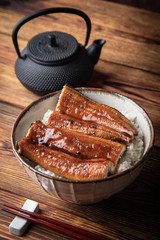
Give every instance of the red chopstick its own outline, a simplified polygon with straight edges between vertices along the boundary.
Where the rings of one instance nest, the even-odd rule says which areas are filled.
[[[17,207],[4,204],[4,206],[18,211],[20,212],[15,212],[9,209],[3,208],[2,210],[4,211],[12,214],[26,219],[36,223],[44,226],[58,232],[73,238],[76,239],[91,240],[109,240],[109,238],[104,237],[97,234],[80,228],[54,219],[52,219],[48,217],[22,209]],[[23,213],[28,214],[29,216],[22,214]],[[34,218],[30,217],[31,216],[35,217]]]

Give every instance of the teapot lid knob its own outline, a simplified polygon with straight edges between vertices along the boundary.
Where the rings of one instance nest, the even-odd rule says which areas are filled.
[[[71,35],[66,33],[60,32],[46,32],[37,35],[31,39],[28,43],[27,48],[27,54],[29,58],[38,63],[46,65],[52,65],[57,64],[68,61],[75,55],[79,47],[79,45],[76,39]]]
[[[56,47],[57,46],[56,39],[55,35],[54,34],[50,34],[49,36],[50,44],[51,47]]]

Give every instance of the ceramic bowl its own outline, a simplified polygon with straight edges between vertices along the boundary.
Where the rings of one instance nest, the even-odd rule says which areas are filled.
[[[131,183],[133,182],[138,175],[142,169],[144,162],[150,151],[153,145],[154,136],[154,132],[153,127],[151,121],[145,111],[138,105],[134,102],[128,98],[116,93],[110,92],[105,91],[101,89],[83,88],[78,88],[82,93],[88,97],[96,101],[110,106],[120,111],[132,111],[136,114],[139,127],[142,129],[144,136],[144,151],[143,155],[139,161],[132,167],[125,171],[121,173],[113,175],[101,180],[80,182],[72,181],[66,179],[62,179],[50,176],[35,169],[35,163],[19,155],[16,149],[16,143],[24,137],[32,122],[38,120],[42,120],[45,112],[49,109],[54,110],[56,106],[59,96],[60,92],[55,92],[47,95],[32,103],[20,114],[15,123],[12,130],[12,144],[14,153],[17,158],[24,168],[27,173],[35,183],[39,185],[42,189],[55,196],[67,201],[79,204],[91,204],[106,199],[115,194],[121,191]]]

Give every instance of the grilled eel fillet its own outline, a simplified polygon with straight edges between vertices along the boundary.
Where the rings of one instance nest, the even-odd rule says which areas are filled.
[[[133,126],[131,122],[118,111],[106,105],[100,104],[91,100],[83,95],[77,91],[65,85],[61,93],[56,109],[56,111],[76,117],[76,118],[88,121],[92,121],[109,127],[132,139],[137,132],[136,128]]]
[[[36,144],[46,145],[47,146],[53,149],[59,149],[59,150],[78,158],[88,159],[101,158],[111,161],[114,165],[116,168],[117,162],[118,162],[121,155],[122,155],[126,148],[127,147],[123,144],[109,140],[104,139],[91,136],[67,130],[50,127],[48,127],[38,120],[31,126],[26,136],[27,139]]]
[[[26,137],[27,138],[25,138],[19,142],[19,153],[37,163],[43,167],[51,171],[68,179],[78,181],[84,181],[102,179],[106,177],[112,170],[113,163],[111,161],[107,161],[104,159],[89,159],[91,160],[85,159],[78,159],[70,155],[60,151],[54,150],[50,148],[43,145],[36,144]]]
[[[95,123],[97,122],[86,121],[73,117],[69,115],[68,115],[56,111],[52,112],[48,120],[47,125],[47,126],[59,128],[86,134],[89,135],[102,138],[120,142],[129,143],[131,139],[123,134],[114,130],[109,127]]]

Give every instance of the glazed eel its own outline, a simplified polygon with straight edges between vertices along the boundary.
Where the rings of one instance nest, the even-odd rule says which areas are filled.
[[[48,126],[60,128],[85,134],[93,136],[120,142],[129,143],[132,139],[129,137],[116,131],[113,129],[107,126],[101,125],[95,122],[89,121],[85,121],[60,112],[55,111],[53,112],[52,112],[48,120],[47,125]]]
[[[103,179],[107,177],[109,173],[112,173],[113,164],[111,161],[107,161],[104,159],[89,159],[91,160],[85,159],[78,159],[72,156],[61,151],[54,150],[46,146],[33,143],[30,139],[26,138],[25,138],[19,142],[19,153],[32,160],[40,165],[46,169],[47,169],[65,178],[76,181],[87,181],[92,180]]]
[[[46,126],[40,121],[36,121],[30,128],[27,134],[22,140],[18,142],[19,150],[19,154],[20,154],[39,164],[43,167],[54,172],[55,173],[71,180],[82,181],[91,180],[102,179],[108,176],[109,173],[113,174],[118,162],[121,155],[125,149],[125,145],[117,142],[100,138],[90,136],[62,129],[55,128]]]
[[[25,138],[29,139],[29,140],[35,144],[44,145],[45,145],[53,149],[59,150],[78,158],[87,159],[102,158],[110,161],[114,163],[115,167],[116,166],[118,161],[119,161],[120,156],[122,155],[126,148],[127,147],[123,144],[109,140],[91,136],[75,132],[62,129],[60,129],[53,127],[49,127],[45,125],[40,121],[38,120],[31,126]]]
[[[61,93],[56,109],[56,111],[61,113],[66,114],[79,119],[86,121],[91,121],[109,127],[126,136],[130,138],[132,140],[137,133],[136,129],[130,121],[118,111],[115,109],[103,104],[100,104],[90,99],[83,95],[79,92],[66,85],[65,85]]]

